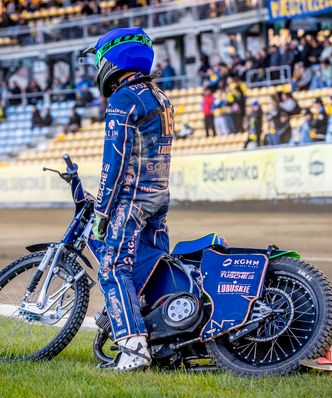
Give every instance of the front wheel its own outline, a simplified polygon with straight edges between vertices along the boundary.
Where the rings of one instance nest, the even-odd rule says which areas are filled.
[[[267,305],[275,309],[274,315],[265,319],[255,331],[231,343],[227,334],[206,344],[209,355],[220,368],[241,375],[257,376],[264,375],[278,375],[287,374],[300,368],[299,360],[310,359],[325,355],[332,342],[332,289],[331,285],[324,275],[315,267],[302,261],[284,257],[271,260],[266,277],[262,301]]]
[[[75,335],[83,322],[87,310],[89,299],[89,284],[85,274],[72,284],[70,288],[63,293],[46,313],[39,315],[24,310],[21,303],[27,288],[46,252],[42,250],[23,257],[9,265],[0,272],[0,362],[24,361],[29,360],[51,359],[58,354],[68,345]],[[82,269],[79,264],[68,257],[62,256],[57,265],[57,271],[52,276],[47,293],[48,298],[60,290],[70,277],[77,275]],[[39,294],[47,273],[47,270],[29,299],[33,302],[37,300]]]

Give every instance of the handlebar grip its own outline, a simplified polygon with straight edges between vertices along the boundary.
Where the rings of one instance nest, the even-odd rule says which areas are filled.
[[[68,155],[67,153],[63,155],[63,158],[69,170],[73,170],[74,168],[74,166],[70,157],[69,154]]]

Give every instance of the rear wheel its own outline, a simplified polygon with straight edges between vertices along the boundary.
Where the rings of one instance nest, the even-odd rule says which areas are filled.
[[[20,306],[27,287],[46,252],[42,251],[31,254],[20,259],[9,265],[0,272],[0,362],[7,362],[46,359],[50,359],[57,355],[68,345],[75,335],[83,322],[87,309],[89,298],[89,286],[86,274],[77,280],[54,304],[46,313],[39,316],[30,312],[25,311]],[[56,292],[65,284],[69,277],[77,275],[82,269],[79,264],[68,257],[64,257],[57,263],[57,271],[52,277],[47,294],[49,296]],[[46,270],[34,292],[29,298],[30,302],[36,302],[47,273]]]
[[[271,261],[265,281],[265,289],[262,301],[275,310],[273,314],[260,324],[259,328],[249,335],[243,337],[233,343],[229,342],[228,335],[207,343],[207,349],[210,356],[220,368],[231,371],[236,374],[258,376],[264,374],[274,375],[287,374],[300,368],[299,361],[305,358],[310,359],[325,355],[332,342],[332,289],[330,283],[320,271],[312,265],[291,258],[283,257]]]

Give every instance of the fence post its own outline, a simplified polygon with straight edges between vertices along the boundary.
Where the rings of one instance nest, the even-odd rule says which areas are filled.
[[[267,79],[266,79],[268,83],[268,85],[271,85],[272,83],[271,76],[271,72],[270,68],[266,68],[266,75]]]

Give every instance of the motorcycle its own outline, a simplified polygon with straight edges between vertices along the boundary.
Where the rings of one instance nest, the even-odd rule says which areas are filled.
[[[315,267],[301,260],[299,254],[294,251],[281,250],[274,245],[261,249],[232,247],[218,234],[212,233],[196,240],[179,242],[170,254],[166,254],[142,274],[139,269],[133,276],[148,334],[148,343],[153,361],[152,366],[170,369],[184,368],[190,371],[210,371],[221,369],[241,375],[257,376],[286,374],[301,369],[299,361],[325,355],[332,343],[332,288],[326,277]],[[29,254],[13,262],[0,272],[0,362],[7,362],[52,359],[68,345],[81,327],[88,308],[90,289],[96,284],[83,267],[94,268],[84,252],[88,245],[98,259],[98,250],[94,249],[91,230],[94,222],[94,198],[83,189],[76,164],[65,153],[66,172],[44,168],[57,174],[70,185],[75,206],[75,214],[61,242],[38,243],[27,247]],[[94,316],[98,330],[92,347],[101,367],[114,364],[114,351],[118,348],[110,343],[111,326],[105,307]]]

